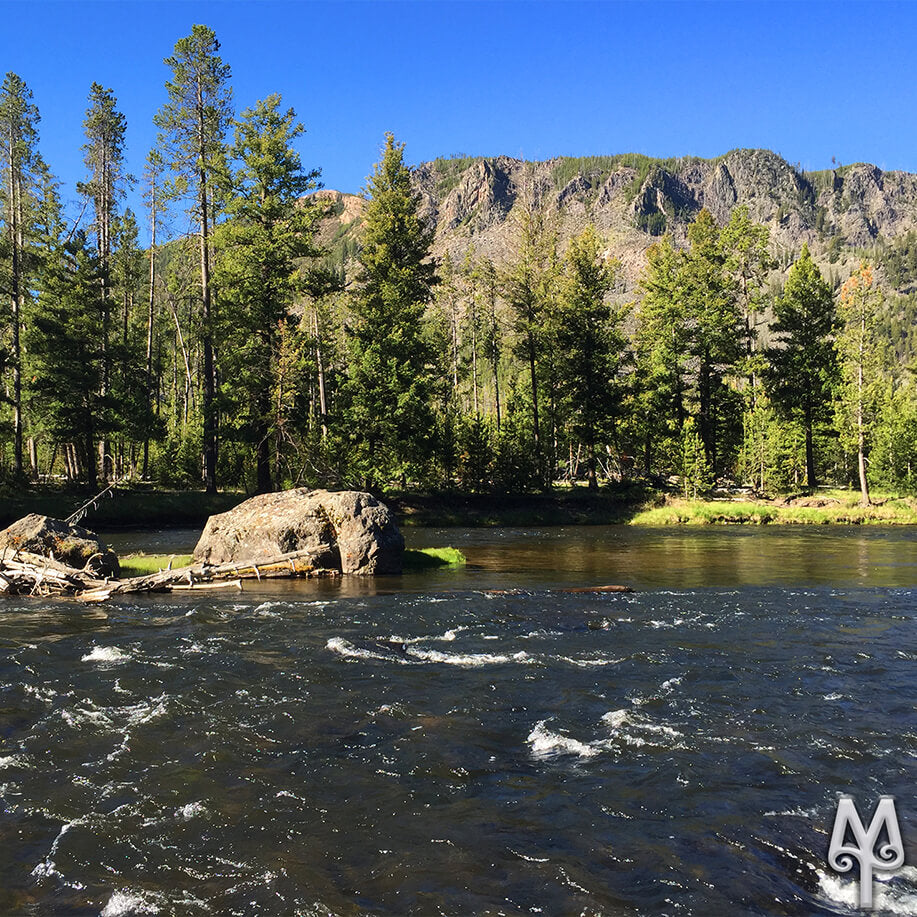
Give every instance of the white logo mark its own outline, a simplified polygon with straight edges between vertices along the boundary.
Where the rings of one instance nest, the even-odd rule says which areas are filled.
[[[840,795],[828,855],[829,866],[840,874],[851,871],[855,859],[859,864],[859,900],[861,908],[870,909],[873,905],[873,868],[888,871],[897,869],[904,864],[904,850],[893,797],[888,795],[881,797],[869,826],[865,828],[851,796]],[[879,837],[884,827],[888,841],[878,845]],[[845,843],[848,830],[853,834],[854,844]]]

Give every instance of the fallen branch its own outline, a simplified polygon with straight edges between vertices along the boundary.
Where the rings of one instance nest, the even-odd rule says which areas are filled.
[[[242,579],[335,576],[338,571],[314,567],[312,553],[302,551],[279,555],[264,561],[215,565],[200,563],[177,569],[168,568],[160,572],[118,580],[100,579],[87,571],[69,567],[51,558],[17,551],[11,558],[0,557],[0,593],[10,595],[55,595],[74,596],[86,602],[102,602],[116,595],[165,591],[225,588],[242,588]]]

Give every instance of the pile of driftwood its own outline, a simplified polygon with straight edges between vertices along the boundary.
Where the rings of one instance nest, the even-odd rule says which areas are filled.
[[[228,563],[217,565],[202,563],[175,569],[168,568],[156,573],[116,580],[99,578],[89,570],[70,567],[52,558],[21,551],[0,556],[0,595],[69,596],[88,602],[104,602],[113,596],[133,593],[183,591],[222,588],[242,588],[243,579],[259,580],[272,578],[336,576],[338,571],[314,567],[312,554],[303,551],[284,554],[255,563]]]

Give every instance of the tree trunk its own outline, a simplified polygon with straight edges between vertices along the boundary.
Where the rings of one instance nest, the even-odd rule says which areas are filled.
[[[157,212],[155,180],[151,184],[150,206],[151,210],[151,243],[149,252],[150,260],[148,307],[147,314],[146,362],[145,395],[148,414],[152,409],[152,371],[155,283],[156,233]],[[142,467],[142,478],[147,480],[149,471],[149,434],[148,429],[144,437]]]
[[[861,495],[860,503],[864,506],[871,505],[866,471],[865,452],[865,430],[863,404],[863,370],[862,358],[858,372],[858,389],[859,393],[857,411],[858,447],[858,470]]]
[[[457,307],[454,294],[450,299],[451,335],[452,342],[451,346],[452,350],[453,378],[453,393],[456,400],[458,396],[459,376],[459,345],[458,324]]]
[[[102,333],[101,338],[102,366],[101,394],[103,403],[109,392],[111,371],[109,339],[110,335],[111,309],[109,300],[110,242],[109,238],[110,224],[110,206],[108,194],[109,171],[107,165],[106,151],[103,150],[103,159],[99,181],[99,188],[95,197],[96,217],[97,247],[101,271]],[[110,443],[104,435],[98,443],[100,469],[102,480],[106,482],[110,466]]]
[[[87,429],[85,433],[84,443],[85,465],[85,472],[89,491],[95,491],[97,487],[97,480],[96,467],[94,459],[94,438],[91,429]]]
[[[590,490],[594,490],[598,488],[596,469],[596,456],[594,443],[587,443],[587,476],[588,486]]]
[[[256,424],[256,435],[258,439],[256,457],[256,493],[270,493],[273,489],[273,483],[271,469],[271,448],[269,427],[264,417],[260,415]],[[264,405],[259,405],[259,410],[264,410]]]
[[[498,369],[499,359],[499,354],[496,343],[493,344],[491,357],[494,388],[494,395],[496,416],[497,432],[499,434],[501,430],[501,406]]]
[[[711,378],[709,356],[705,353],[701,358],[698,383],[699,395],[699,412],[698,421],[700,435],[703,443],[706,461],[713,469],[715,450],[711,418]]]
[[[12,321],[11,359],[13,379],[13,409],[14,443],[13,471],[18,478],[23,472],[23,434],[20,331],[22,299],[21,254],[22,235],[21,224],[21,177],[16,170],[16,140],[11,122],[8,138],[9,184],[9,229],[11,245],[11,287]]]
[[[813,426],[810,406],[806,404],[804,412],[805,441],[806,461],[806,480],[808,488],[814,490],[817,485],[815,474],[814,458],[813,437]]]
[[[528,342],[528,348],[531,388],[533,424],[533,442],[536,461],[541,474],[541,449],[540,444],[538,400],[535,344],[532,334],[529,331]]]
[[[216,391],[212,331],[211,325],[212,297],[210,278],[209,243],[209,215],[208,182],[205,164],[205,114],[200,82],[197,89],[198,125],[198,148],[200,160],[199,177],[199,203],[201,211],[200,236],[200,252],[202,295],[203,390],[202,394],[203,430],[203,478],[207,493],[216,493],[217,434],[216,430],[215,395]]]
[[[320,331],[317,308],[314,315],[314,322],[316,346],[316,352],[319,398],[321,428],[322,440],[324,441],[327,437],[327,409],[325,379]]]
[[[471,327],[472,372],[473,396],[473,406],[475,417],[479,417],[478,386],[477,349],[476,324],[476,312],[474,306],[474,301],[472,298],[471,313],[472,322]]]

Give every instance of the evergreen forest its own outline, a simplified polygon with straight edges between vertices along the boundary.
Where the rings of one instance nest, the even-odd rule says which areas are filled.
[[[912,493],[917,485],[917,397],[913,368],[915,295],[891,295],[885,284],[917,283],[917,238],[912,233],[886,249],[879,264],[865,256],[847,276],[825,277],[804,244],[775,287],[776,254],[768,232],[739,205],[723,225],[701,209],[681,239],[654,225],[638,288],[624,301],[613,293],[620,268],[595,226],[562,240],[554,214],[535,193],[511,215],[515,244],[502,261],[478,255],[471,243],[462,257],[434,256],[434,227],[425,219],[402,144],[388,134],[367,183],[360,236],[339,257],[320,238],[332,202],[318,193],[320,169],[302,163],[295,144],[305,129],[278,93],[237,110],[216,34],[197,24],[166,59],[170,74],[155,121],[159,134],[141,176],[129,176],[125,162],[127,124],[113,89],[94,84],[88,89],[80,215],[65,215],[52,168],[41,156],[39,113],[25,80],[8,72],[0,90],[0,477],[10,489],[38,483],[98,489],[112,482],[256,492],[295,486],[514,493],[639,481],[700,497],[725,486],[769,494],[822,485],[853,486],[868,503],[871,485]],[[143,191],[144,213],[123,206],[131,183]]]

